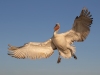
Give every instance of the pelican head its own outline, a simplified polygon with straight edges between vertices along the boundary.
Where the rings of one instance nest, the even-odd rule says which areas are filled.
[[[58,23],[57,22],[54,28],[54,31],[58,31],[60,28],[60,24]]]

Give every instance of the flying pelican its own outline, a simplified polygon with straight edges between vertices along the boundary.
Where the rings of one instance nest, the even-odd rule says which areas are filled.
[[[60,24],[58,23],[55,25],[54,30],[53,36],[48,40],[44,42],[31,42],[27,43],[22,46],[18,47],[14,46],[10,46],[12,45],[8,44],[9,47],[8,50],[8,55],[9,55],[16,58],[22,59],[27,58],[34,59],[47,58],[51,56],[54,52],[54,50],[58,50],[59,54],[58,58],[57,63],[60,63],[61,61],[60,55],[61,56],[64,58],[69,58],[74,57],[76,60],[77,58],[75,54],[75,46],[71,45],[75,42],[83,42],[86,38],[88,35],[90,31],[91,23],[92,25],[93,18],[91,18],[92,15],[90,13],[87,8],[83,8],[80,14],[80,15],[75,18],[74,23],[72,27],[73,28],[68,31],[67,32],[58,34],[57,32],[58,32],[60,28]]]

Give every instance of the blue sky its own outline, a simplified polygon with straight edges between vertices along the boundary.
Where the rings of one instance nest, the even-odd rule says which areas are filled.
[[[54,0],[0,0],[0,75],[67,75],[100,75],[100,43],[99,45],[100,37],[99,33],[100,29],[100,24],[99,26],[100,18],[100,8],[99,10],[100,4],[100,0]],[[53,27],[54,27],[56,23],[60,23],[61,27],[59,33],[64,32],[70,29],[71,29],[72,25],[74,21],[75,17],[79,15],[81,10],[83,7],[87,7],[93,16],[94,20],[92,25],[90,34],[84,42],[77,42],[75,43],[76,49],[76,54],[78,58],[77,60],[72,59],[74,58],[68,59],[62,59],[62,62],[59,64],[56,63],[58,57],[58,53],[56,50],[55,52],[50,58],[46,59],[37,60],[23,59],[16,59],[11,57],[7,55],[8,49],[7,51],[8,45],[9,44],[11,44],[16,46],[20,46],[24,44],[25,43],[32,41],[38,42],[42,42],[48,40],[53,34]]]

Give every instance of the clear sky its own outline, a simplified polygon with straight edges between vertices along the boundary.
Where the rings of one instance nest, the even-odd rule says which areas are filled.
[[[100,39],[100,0],[0,0],[0,75],[100,75],[100,43],[99,45]],[[62,59],[62,62],[59,64],[57,64],[58,53],[56,50],[54,53],[50,58],[46,59],[37,60],[23,59],[16,59],[11,57],[7,55],[8,50],[7,49],[9,44],[17,46],[20,46],[24,44],[25,43],[32,41],[38,42],[42,42],[48,40],[53,34],[53,27],[54,27],[56,23],[60,23],[61,27],[59,33],[62,32],[64,32],[70,29],[71,29],[73,23],[76,16],[78,16],[83,7],[87,7],[93,16],[94,20],[92,25],[91,27],[91,31],[89,35],[85,41],[83,42],[77,42],[75,43],[76,49],[76,54],[78,58],[77,60],[74,60],[74,58],[68,59]]]

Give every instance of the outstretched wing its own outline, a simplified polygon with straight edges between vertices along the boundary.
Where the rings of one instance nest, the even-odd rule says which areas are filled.
[[[70,43],[75,41],[80,42],[84,41],[88,35],[89,34],[91,25],[93,20],[91,19],[94,19],[90,17],[93,16],[89,14],[91,13],[87,10],[89,9],[83,8],[81,12],[79,18],[78,16],[75,18],[74,23],[72,29],[65,33],[66,37],[66,40],[70,42]]]
[[[23,59],[26,58],[34,59],[47,58],[51,56],[56,48],[52,42],[52,41],[50,38],[48,41],[41,43],[30,42],[22,46],[18,47],[12,46],[10,44],[8,49],[9,49],[8,55],[9,55],[16,58],[22,59],[23,57]]]

